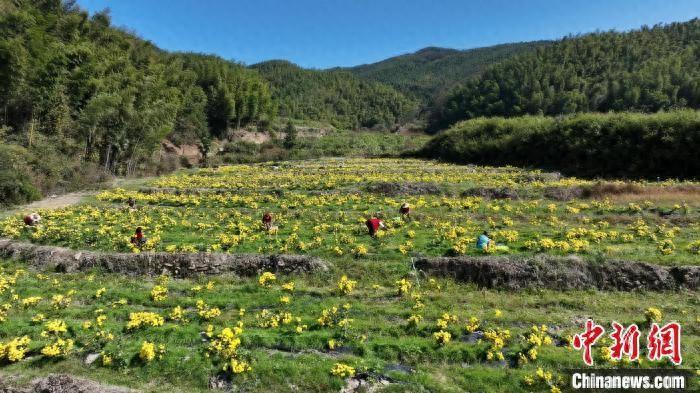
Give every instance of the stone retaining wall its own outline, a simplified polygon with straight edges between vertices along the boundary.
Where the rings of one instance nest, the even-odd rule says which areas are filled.
[[[7,381],[0,380],[0,393],[136,393],[138,392],[127,388],[102,384],[91,380],[76,377],[66,374],[49,374],[48,376],[35,378],[31,381],[30,386],[20,387],[14,384],[11,380]]]
[[[63,272],[72,272],[98,268],[111,272],[133,275],[159,275],[165,273],[178,277],[232,273],[239,276],[254,276],[264,271],[288,274],[293,273],[305,273],[315,271],[325,271],[329,268],[326,263],[318,258],[301,255],[271,255],[208,253],[167,253],[159,252],[127,253],[114,253],[83,251],[77,251],[61,247],[45,246],[5,239],[0,239],[0,257],[22,260],[33,266]]]
[[[509,257],[501,256],[420,258],[414,262],[417,269],[431,275],[452,277],[459,281],[472,282],[482,287],[507,289],[544,288],[559,290],[578,289],[623,290],[650,290],[655,291],[685,289],[696,291],[700,286],[700,266],[661,266],[638,262],[613,260],[602,263],[587,262],[576,256],[565,257],[545,255],[539,255],[531,257]]]

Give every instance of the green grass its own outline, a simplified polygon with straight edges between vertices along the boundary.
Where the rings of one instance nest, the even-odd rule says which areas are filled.
[[[504,230],[517,231],[518,238],[508,242],[511,254],[529,255],[536,252],[526,246],[543,238],[571,242],[566,233],[575,228],[586,228],[587,249],[577,251],[581,256],[603,262],[609,258],[632,259],[670,265],[699,263],[689,245],[700,237],[697,197],[680,200],[653,197],[646,205],[644,193],[636,199],[553,201],[543,199],[543,188],[588,185],[576,179],[547,180],[542,174],[510,168],[470,168],[410,160],[343,160],[287,162],[183,172],[173,176],[125,185],[133,190],[116,190],[86,200],[81,206],[41,212],[44,219],[40,227],[24,228],[16,214],[0,222],[3,236],[82,249],[129,251],[128,239],[136,225],[144,227],[156,250],[311,254],[331,261],[330,270],[301,276],[280,277],[270,289],[259,286],[256,278],[239,278],[227,275],[170,280],[167,299],[156,303],[150,297],[155,278],[122,276],[98,271],[63,274],[35,271],[16,261],[0,261],[5,279],[18,269],[29,270],[0,292],[0,304],[12,305],[0,327],[0,342],[25,334],[33,338],[27,360],[0,366],[0,375],[20,375],[23,380],[54,372],[65,372],[148,391],[205,392],[210,377],[221,372],[221,363],[206,355],[209,341],[203,334],[211,323],[216,331],[243,323],[238,357],[251,363],[252,371],[231,378],[237,389],[252,392],[287,391],[338,392],[346,382],[330,373],[335,363],[343,363],[374,376],[393,378],[383,391],[486,392],[548,391],[546,385],[526,386],[522,381],[541,367],[565,379],[565,369],[583,367],[581,353],[566,347],[566,338],[579,332],[588,317],[610,330],[611,321],[640,325],[644,339],[649,327],[644,315],[647,307],[661,308],[664,322],[677,321],[683,325],[683,368],[700,369],[700,298],[696,292],[624,292],[525,290],[515,292],[484,289],[447,279],[432,280],[411,269],[412,255],[451,255],[458,249],[469,255],[480,255],[473,245],[475,235],[487,227],[499,242]],[[39,354],[48,340],[40,335],[45,325],[31,322],[36,313],[66,321],[76,346],[70,355],[53,361]],[[490,343],[472,339],[464,327],[471,316],[480,319],[480,330],[507,329],[512,333],[503,350],[505,364],[487,360]],[[450,195],[388,197],[365,191],[380,182],[433,183]],[[166,317],[178,305],[186,311],[188,322],[166,321],[164,325],[131,331],[125,328],[131,312],[150,311]],[[536,361],[517,365],[518,354],[529,349],[525,336],[533,325],[545,324],[558,346],[540,346]],[[507,187],[517,190],[522,200],[498,201],[459,196],[472,187]],[[219,189],[224,194],[144,194],[132,189],[142,186]],[[352,320],[348,329],[323,326],[317,321],[323,309],[351,305],[341,316]],[[382,210],[389,229],[379,240],[368,238],[363,222],[367,215]],[[102,309],[107,318],[103,329],[115,334],[114,341],[94,341],[95,331],[81,328]],[[287,312],[299,320],[273,328],[262,327],[256,315],[266,309],[276,313]],[[165,358],[147,364],[137,358],[141,343],[146,340],[165,345]],[[453,339],[441,347],[432,336],[443,313],[455,314],[459,321],[446,327]],[[206,322],[197,315],[197,300],[221,309],[221,316]],[[88,353],[110,353],[115,361],[109,366],[82,363]],[[259,220],[266,209],[274,213],[278,234],[264,233]],[[75,290],[70,304],[56,310],[51,305],[51,296]],[[336,284],[343,274],[359,284],[348,296],[340,293]],[[413,219],[405,222],[394,213],[405,199],[414,207]],[[667,256],[657,251],[658,242],[671,237],[676,248]],[[398,296],[396,281],[406,278],[412,283],[411,295]],[[135,196],[141,209],[132,213],[123,208],[127,196]],[[24,308],[20,301],[30,296],[42,296],[38,305]],[[292,295],[282,291],[280,284],[293,280],[297,287]],[[192,292],[192,287],[213,281],[214,289]],[[412,328],[407,321],[411,315],[422,315],[422,321]],[[659,188],[676,186],[668,182],[642,185]],[[367,247],[366,255],[352,255],[360,244]],[[544,252],[565,255],[573,250],[552,249]],[[225,237],[238,236],[238,244],[226,244]],[[645,361],[641,367],[670,367]],[[283,295],[291,296],[290,305],[279,302]],[[622,234],[635,234],[631,241],[621,241]],[[96,290],[105,287],[107,293],[96,299]],[[639,235],[638,219],[648,227]],[[410,240],[413,246],[404,253],[400,249]],[[339,343],[339,348],[329,349],[329,339]],[[599,367],[613,367],[599,359]],[[300,335],[294,329],[306,325]]]
[[[18,305],[9,310],[0,338],[28,335],[34,339],[29,359],[3,367],[0,372],[7,374],[38,375],[53,372],[66,372],[151,391],[205,391],[209,377],[217,372],[212,360],[204,356],[206,345],[201,334],[210,322],[218,330],[241,321],[245,325],[240,353],[252,363],[253,372],[233,377],[235,384],[248,391],[290,391],[290,383],[305,391],[332,391],[341,388],[343,381],[329,373],[334,363],[341,362],[394,378],[402,390],[463,391],[528,391],[521,379],[539,367],[555,371],[582,366],[581,354],[564,347],[540,347],[538,361],[522,366],[503,366],[485,359],[488,343],[467,342],[463,323],[474,315],[481,320],[483,328],[510,328],[513,338],[503,350],[508,359],[516,358],[523,345],[520,335],[528,332],[531,325],[548,324],[552,336],[565,337],[579,332],[581,323],[590,316],[608,329],[612,320],[625,324],[637,323],[645,327],[644,312],[648,306],[663,309],[664,321],[674,320],[683,323],[684,368],[700,368],[700,329],[697,312],[700,299],[695,293],[636,293],[581,291],[560,292],[535,290],[516,292],[486,290],[448,280],[437,280],[434,284],[421,280],[411,279],[422,295],[424,307],[416,310],[410,298],[396,295],[395,280],[411,276],[408,264],[382,261],[342,261],[329,273],[302,277],[277,277],[280,283],[292,280],[297,284],[290,305],[281,305],[278,300],[284,293],[277,286],[268,289],[259,286],[255,279],[243,279],[225,276],[213,277],[215,288],[194,294],[190,289],[197,284],[204,284],[208,278],[193,280],[173,280],[168,284],[169,296],[164,302],[154,302],[148,297],[155,281],[95,272],[72,274],[42,273],[47,277],[41,280],[33,270],[19,278],[14,288],[19,297],[40,296],[44,298],[37,306],[26,309]],[[31,323],[31,318],[38,313],[66,321],[77,346],[74,352],[65,359],[49,362],[37,353],[45,342],[40,335],[44,325]],[[166,322],[164,326],[128,331],[124,328],[130,312],[148,310],[166,316],[176,304],[186,309],[190,321],[186,323]],[[290,312],[309,328],[300,335],[288,327],[266,329],[257,326],[256,313],[263,309]],[[346,303],[352,306],[347,316],[354,320],[349,330],[321,327],[316,322],[322,309]],[[90,344],[92,332],[81,329],[83,320],[93,320],[97,309],[103,309],[108,318],[104,328],[115,334],[115,340],[103,346]],[[445,346],[438,346],[432,338],[436,320],[445,312],[458,315],[460,322],[449,327],[454,339]],[[167,351],[164,359],[145,364],[135,358],[142,340],[165,344]],[[199,299],[222,309],[222,316],[209,322],[196,318],[195,302]],[[90,366],[79,363],[89,352],[107,351],[115,356],[115,366],[103,367],[97,362]],[[64,293],[71,289],[77,290],[67,308],[53,310],[49,301],[51,294]],[[358,288],[349,295],[341,295],[334,285],[342,273],[359,282]],[[408,327],[405,319],[412,314],[420,314],[425,318],[415,330]],[[2,262],[4,273],[10,273],[22,265],[14,262]],[[413,369],[411,373],[385,371],[391,364]],[[330,351],[327,342],[332,338],[342,342],[342,350]],[[95,300],[94,293],[103,287],[108,289],[101,298]],[[3,303],[12,301],[7,290],[0,297]],[[126,299],[127,305],[111,306],[120,299]],[[499,318],[494,315],[496,309],[503,311]],[[239,316],[240,308],[246,309],[245,316]]]
[[[418,150],[431,138],[427,135],[412,135],[408,136],[394,133],[382,132],[336,131],[319,138],[308,137],[300,139],[298,143],[289,154],[289,159],[305,159],[321,157],[336,157],[340,156],[359,157],[397,156],[405,152]]]
[[[240,141],[226,144],[223,151],[209,160],[213,164],[231,164],[289,160],[302,160],[326,157],[397,157],[407,153],[418,151],[430,139],[426,134],[408,135],[377,131],[357,131],[331,130],[324,134],[316,135],[299,135],[291,148],[284,148],[282,138],[259,144]]]
[[[201,188],[224,192],[196,194],[150,193],[120,189],[105,192],[83,205],[41,213],[45,220],[40,227],[24,227],[21,213],[0,221],[1,236],[82,249],[130,251],[128,240],[137,226],[143,227],[152,242],[147,248],[159,251],[222,251],[236,253],[299,253],[334,259],[370,258],[389,261],[404,260],[412,256],[481,255],[474,245],[477,236],[487,229],[495,241],[508,246],[507,255],[528,255],[541,252],[563,255],[574,253],[593,260],[624,259],[667,265],[699,264],[700,260],[700,199],[646,201],[592,199],[558,202],[542,197],[546,187],[568,187],[589,184],[576,179],[542,180],[542,174],[509,168],[475,168],[435,164],[413,160],[382,160],[349,159],[305,161],[234,166],[211,170],[187,171],[146,183],[154,187]],[[385,196],[366,191],[381,183],[399,181],[411,184],[433,183],[448,195]],[[474,187],[510,187],[520,195],[520,200],[495,200],[461,195]],[[388,228],[376,239],[369,238],[364,221],[379,211]],[[261,218],[265,211],[272,212],[278,232],[268,234],[262,229]],[[401,219],[398,209],[402,202],[409,202],[413,212],[410,220]],[[123,208],[130,196],[143,207],[135,213]],[[657,189],[667,183],[652,183],[644,187]],[[669,242],[669,248],[662,252],[663,242]]]

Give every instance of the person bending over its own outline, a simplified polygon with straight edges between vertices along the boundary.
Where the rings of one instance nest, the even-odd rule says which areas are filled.
[[[386,227],[382,220],[376,216],[371,216],[371,217],[367,219],[366,224],[368,231],[369,235],[373,238],[377,238],[377,233],[379,229],[386,229]]]
[[[273,218],[272,214],[268,211],[267,211],[263,214],[262,221],[263,227],[266,231],[270,231],[272,227],[273,219]]]
[[[489,238],[488,233],[489,232],[485,231],[478,237],[476,245],[477,249],[482,250],[480,251],[488,252],[490,247],[492,246],[493,241]]]
[[[399,213],[400,213],[402,218],[405,219],[410,219],[410,205],[406,202],[404,202],[399,209]]]
[[[40,223],[41,219],[41,218],[38,213],[35,212],[25,216],[23,219],[25,225],[30,226],[34,226]]]
[[[143,233],[143,231],[141,227],[137,227],[135,231],[134,237],[133,235],[130,240],[131,244],[140,249],[145,245],[147,240]]]

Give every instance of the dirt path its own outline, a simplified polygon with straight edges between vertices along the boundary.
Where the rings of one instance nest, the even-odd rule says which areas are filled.
[[[133,179],[129,178],[116,178],[108,183],[101,184],[100,189],[78,191],[65,194],[48,196],[41,200],[24,205],[11,207],[10,209],[4,210],[0,209],[0,219],[19,212],[31,212],[40,209],[56,209],[75,205],[82,202],[87,197],[96,195],[103,189],[109,189],[117,187],[126,188],[136,188],[145,184],[153,179],[153,176]]]
[[[41,200],[30,203],[25,205],[13,207],[8,210],[0,210],[0,218],[3,218],[19,212],[28,213],[41,209],[56,209],[74,205],[80,203],[87,196],[95,195],[98,191],[80,191],[61,195],[47,197]]]
[[[51,196],[24,206],[20,208],[24,210],[47,209],[55,209],[74,205],[82,201],[85,196],[95,195],[96,192],[91,192],[81,191],[55,196]]]

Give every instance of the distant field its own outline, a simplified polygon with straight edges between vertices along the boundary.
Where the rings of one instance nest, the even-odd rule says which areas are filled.
[[[509,247],[501,255],[574,254],[603,263],[610,258],[636,260],[668,265],[699,264],[700,208],[695,183],[598,183],[521,169],[447,165],[415,160],[381,159],[325,159],[232,166],[183,172],[149,181],[140,188],[107,190],[82,205],[42,212],[41,226],[24,228],[19,214],[1,221],[0,236],[83,249],[132,252],[128,239],[136,226],[142,226],[149,240],[145,250],[176,252],[286,253],[317,255],[330,263],[329,271],[290,276],[263,274],[248,279],[226,275],[186,279],[144,277],[136,278],[102,272],[58,273],[35,270],[18,261],[0,261],[0,377],[21,375],[20,382],[52,372],[64,372],[153,392],[205,392],[213,382],[233,391],[336,391],[360,382],[383,392],[500,392],[557,391],[564,386],[565,369],[582,367],[581,353],[570,348],[570,341],[588,317],[610,329],[610,322],[637,323],[646,335],[651,321],[679,321],[683,327],[683,369],[700,369],[700,299],[696,292],[625,292],[528,290],[510,291],[485,289],[448,279],[428,277],[413,270],[410,257],[421,255],[481,255],[474,247],[476,234],[488,229],[497,241]],[[667,362],[649,362],[643,345],[641,362],[612,361],[605,349],[609,339],[598,344],[593,352],[597,367],[670,368]],[[388,227],[376,240],[366,235],[365,218],[380,211]],[[265,210],[273,213],[277,233],[265,233],[260,221]],[[403,221],[396,210],[406,200],[414,209],[410,220]],[[127,198],[134,197],[140,209],[132,212],[124,207]],[[10,361],[8,348],[23,355]]]
[[[110,190],[97,195],[96,203],[42,212],[46,222],[39,228],[24,227],[19,214],[0,222],[1,236],[80,249],[130,251],[128,240],[136,226],[143,227],[149,239],[147,250],[190,252],[205,251],[278,253],[302,253],[331,258],[370,258],[401,261],[413,255],[476,255],[480,253],[474,246],[476,237],[485,230],[490,231],[494,240],[509,247],[508,254],[544,252],[564,255],[574,253],[587,257],[632,259],[660,264],[700,264],[700,190],[692,183],[637,183],[626,195],[624,191],[582,200],[581,189],[593,186],[593,182],[512,168],[496,168],[446,165],[414,160],[325,159],[321,160],[234,166],[180,173],[155,180],[147,190]],[[382,216],[388,228],[375,241],[367,236],[364,221],[376,212]],[[278,231],[268,234],[262,230],[261,217],[266,210],[273,214]],[[411,220],[403,220],[397,210],[404,201],[413,206]],[[134,212],[124,209],[125,203],[131,196],[142,208]],[[579,197],[566,201],[553,199],[568,199],[567,193]]]
[[[282,148],[283,142],[279,140],[273,140],[260,144],[245,142],[234,142],[223,145],[223,151],[211,159],[224,164],[256,163],[270,161],[313,159],[324,157],[397,157],[405,153],[418,151],[431,138],[425,134],[405,135],[397,133],[365,131],[324,131],[318,129],[304,131],[303,135],[298,137],[291,148]],[[279,134],[277,138],[285,139]]]

